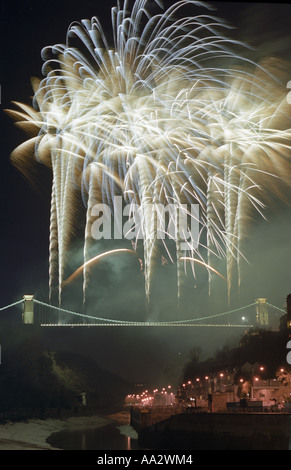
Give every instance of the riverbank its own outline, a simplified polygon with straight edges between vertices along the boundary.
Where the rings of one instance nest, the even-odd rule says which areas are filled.
[[[25,422],[10,422],[0,425],[0,450],[62,450],[53,447],[46,442],[50,435],[61,431],[75,431],[85,429],[95,429],[117,421],[126,425],[127,416],[121,412],[116,414],[105,416],[90,416],[72,417],[64,419],[32,419]]]

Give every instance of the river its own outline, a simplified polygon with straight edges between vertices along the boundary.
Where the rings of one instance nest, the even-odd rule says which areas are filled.
[[[128,424],[122,424],[115,422],[95,429],[67,430],[54,433],[47,438],[47,443],[51,445],[52,447],[65,450],[138,450],[140,449],[137,438],[137,434],[133,428]]]

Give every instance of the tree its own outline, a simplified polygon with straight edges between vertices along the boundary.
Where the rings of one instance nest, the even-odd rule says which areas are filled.
[[[200,359],[201,351],[202,351],[201,347],[194,347],[190,349],[189,354],[190,359],[193,364],[198,363]]]

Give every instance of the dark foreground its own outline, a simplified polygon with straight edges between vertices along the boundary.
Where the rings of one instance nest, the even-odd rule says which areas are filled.
[[[164,421],[157,423],[153,425],[139,430],[139,443],[142,448],[174,450],[291,450],[291,414],[237,413],[195,413],[193,414],[184,414],[174,415]]]

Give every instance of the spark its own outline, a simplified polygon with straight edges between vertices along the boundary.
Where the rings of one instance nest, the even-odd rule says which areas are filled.
[[[32,79],[34,94],[32,107],[17,103],[19,110],[9,111],[13,118],[33,136],[12,153],[12,162],[29,176],[29,164],[36,160],[52,170],[50,238],[50,289],[58,285],[60,303],[71,244],[74,239],[79,207],[85,207],[84,248],[84,296],[88,285],[87,271],[90,266],[89,248],[92,241],[92,208],[101,201],[113,209],[114,196],[121,193],[125,202],[142,207],[143,255],[146,297],[150,299],[153,265],[159,247],[151,235],[156,232],[156,224],[150,208],[154,204],[198,204],[200,229],[198,247],[193,239],[187,240],[185,251],[181,236],[175,240],[179,298],[183,273],[181,260],[192,258],[216,274],[215,260],[225,259],[228,294],[232,287],[234,269],[239,270],[243,257],[241,245],[253,213],[262,215],[271,195],[268,188],[272,180],[272,189],[281,199],[290,180],[290,121],[285,86],[280,82],[274,58],[257,65],[243,56],[248,46],[225,36],[229,26],[208,12],[213,8],[203,2],[179,1],[163,11],[160,0],[154,1],[155,11],[147,9],[147,0],[136,0],[132,5],[126,0],[123,7],[119,4],[112,9],[113,48],[109,42],[100,22],[96,17],[72,23],[68,31],[66,43],[43,48],[43,79]],[[184,6],[193,8],[193,14],[183,15]],[[175,263],[175,258],[164,243],[167,255]]]
[[[213,272],[219,276],[224,280],[226,280],[224,276],[215,269],[212,267],[208,265],[204,262],[198,259],[190,257],[182,257],[179,259],[184,260],[190,261],[192,262],[196,262],[201,265]]]
[[[131,253],[135,255],[136,255],[135,251],[128,249],[113,249],[115,250],[110,250],[106,252],[104,252],[92,258],[82,265],[71,274],[63,283],[62,287],[64,287],[69,284],[82,274],[84,270],[85,269],[89,266],[94,264],[105,257],[109,256],[113,254],[122,253]]]

